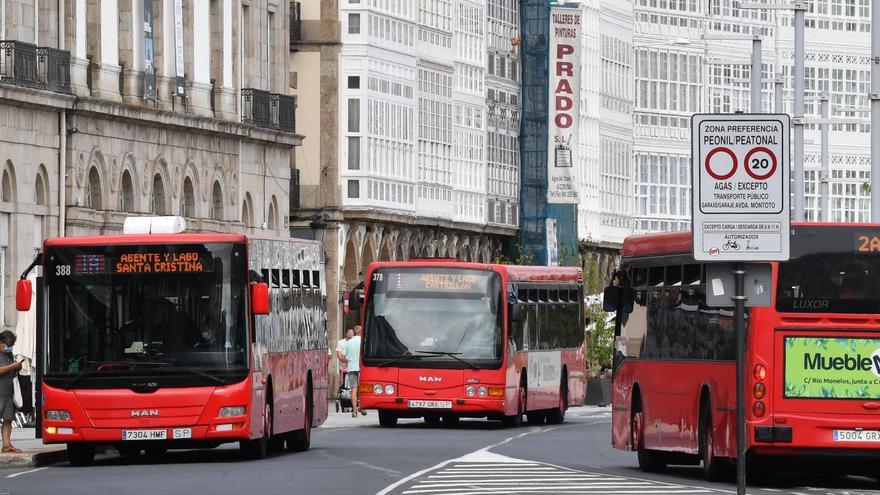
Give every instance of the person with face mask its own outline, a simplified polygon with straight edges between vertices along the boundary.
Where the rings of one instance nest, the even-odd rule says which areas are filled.
[[[13,380],[17,378],[17,373],[22,367],[21,362],[15,362],[12,351],[17,336],[11,331],[2,331],[0,335],[0,420],[2,420],[2,427],[0,427],[0,434],[2,434],[2,453],[18,453],[22,452],[11,444],[12,421],[15,417],[15,410],[13,398],[14,391]]]

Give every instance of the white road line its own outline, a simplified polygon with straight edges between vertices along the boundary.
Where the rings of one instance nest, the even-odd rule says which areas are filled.
[[[6,478],[15,478],[19,476],[36,472],[47,469],[49,467],[47,466],[45,467],[41,467],[26,471],[16,473],[8,475]]]

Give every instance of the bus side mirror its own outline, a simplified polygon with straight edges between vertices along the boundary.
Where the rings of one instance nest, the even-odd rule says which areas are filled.
[[[268,284],[264,282],[251,284],[251,307],[254,315],[264,315],[269,314],[270,307],[269,300],[269,289]]]
[[[522,322],[522,306],[519,304],[511,304],[509,307],[509,320],[512,322]]]
[[[591,318],[589,316],[585,316],[584,319],[584,327],[587,328],[588,328],[591,322]]]
[[[616,286],[609,285],[604,289],[603,296],[603,310],[607,312],[617,312],[620,302],[621,288]]]
[[[21,279],[17,281],[16,292],[16,309],[21,312],[26,312],[30,310],[33,290],[31,281],[27,279]]]

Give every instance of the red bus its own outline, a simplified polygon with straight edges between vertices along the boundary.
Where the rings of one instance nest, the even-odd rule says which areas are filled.
[[[880,224],[793,224],[791,231],[791,260],[772,264],[772,306],[747,308],[746,383],[746,447],[750,473],[758,474],[780,464],[796,468],[812,467],[878,476],[880,434],[880,284]],[[617,449],[637,451],[640,469],[655,470],[670,464],[702,464],[706,478],[712,480],[728,475],[736,454],[735,338],[733,308],[706,306],[706,265],[693,259],[690,232],[635,235],[624,240],[617,289],[606,290],[606,299],[616,310],[612,445]]]
[[[428,424],[455,423],[462,417],[486,417],[520,425],[524,413],[531,423],[560,423],[568,406],[583,404],[586,389],[582,271],[578,268],[545,267],[466,263],[449,260],[374,263],[368,267],[362,316],[363,330],[360,387],[361,407],[378,410],[381,426],[394,426],[399,418],[423,417]]]
[[[227,442],[239,442],[244,456],[261,459],[271,449],[307,450],[312,430],[327,418],[327,345],[324,307],[324,257],[321,243],[292,239],[263,239],[235,234],[186,234],[182,219],[165,217],[127,222],[124,235],[48,239],[33,266],[41,263],[44,272],[37,285],[38,334],[42,398],[42,436],[45,444],[66,443],[69,461],[78,466],[92,463],[96,445],[114,446],[122,455],[161,455],[168,448],[211,448]],[[29,310],[31,285],[24,273],[18,286],[17,303],[20,310]]]

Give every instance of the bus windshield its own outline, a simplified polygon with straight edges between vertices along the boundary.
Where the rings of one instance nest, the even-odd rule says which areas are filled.
[[[57,386],[111,385],[107,379],[138,376],[187,377],[184,381],[204,381],[224,384],[235,375],[239,380],[248,369],[248,341],[246,331],[246,257],[244,244],[173,244],[60,247],[47,249],[48,323],[46,380]]]
[[[880,313],[880,286],[876,282],[880,277],[880,229],[854,226],[800,226],[792,229],[790,261],[780,263],[777,290],[777,310],[783,312],[869,313]]]
[[[423,366],[427,364],[451,368],[472,367],[499,367],[501,362],[503,340],[501,304],[501,282],[498,272],[449,268],[419,267],[393,267],[378,269],[373,273],[368,300],[364,341],[364,363],[368,365],[392,364],[403,366]]]

